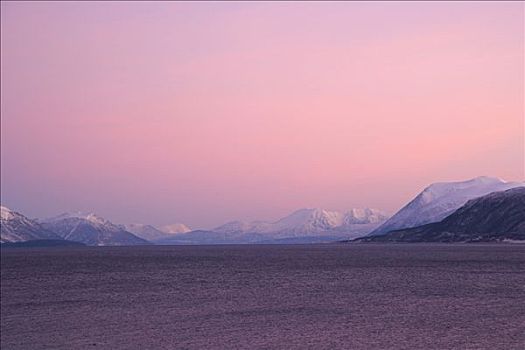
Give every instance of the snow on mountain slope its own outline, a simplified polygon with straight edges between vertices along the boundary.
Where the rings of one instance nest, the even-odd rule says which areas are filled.
[[[214,232],[225,234],[230,234],[238,237],[243,234],[255,234],[270,239],[293,237],[298,237],[330,235],[342,235],[349,238],[357,233],[363,235],[371,231],[388,217],[376,209],[353,209],[345,213],[317,208],[310,209],[308,208],[298,210],[287,216],[275,222],[254,221],[254,222],[233,221],[225,224],[212,230]]]
[[[272,224],[266,222],[258,221],[251,222],[241,221],[232,221],[227,223],[213,229],[212,231],[214,232],[228,234],[241,234],[251,232],[257,232],[266,231],[266,227]]]
[[[165,225],[167,226],[162,226],[159,230],[167,234],[178,234],[190,232],[191,230],[189,227],[184,224],[180,223],[173,223],[175,224]]]
[[[166,237],[167,234],[150,225],[144,224],[132,223],[134,224],[129,224],[121,225],[122,228],[127,231],[132,233],[137,236],[146,240],[151,241],[159,239]]]
[[[134,245],[149,244],[146,240],[142,239],[127,231],[120,226],[92,213],[88,214],[78,212],[76,213],[65,213],[55,217],[40,220],[42,226],[56,233],[63,238],[69,240],[83,243],[89,245],[99,246],[114,245]]]
[[[9,209],[9,208],[2,206],[0,206],[0,218],[3,220],[11,220],[15,218],[16,214]]]
[[[507,241],[520,242],[525,242],[525,187],[518,187],[503,191],[493,192],[471,200],[441,221],[407,229],[395,230],[383,235],[378,235],[363,237],[359,241],[370,242],[503,242]]]
[[[178,223],[176,224],[168,225],[158,229],[151,225],[143,224],[127,224],[122,226],[125,230],[132,233],[141,238],[145,239],[149,241],[153,241],[165,239],[172,237],[175,235],[186,233],[191,231],[187,226],[183,224]]]
[[[376,209],[365,208],[363,209],[351,209],[350,211],[346,212],[343,221],[343,225],[362,224],[375,224],[383,222],[388,219],[388,215]]]
[[[330,211],[318,208],[313,209],[301,209],[294,212],[288,216],[281,219],[271,225],[271,232],[278,232],[285,231],[294,234],[290,236],[301,235],[310,235],[308,234],[323,232],[342,225],[343,224],[344,216],[342,213],[334,211]]]
[[[62,239],[56,234],[46,229],[34,220],[29,219],[20,213],[13,211],[6,207],[0,205],[0,242],[18,242],[30,240],[55,239]]]
[[[525,185],[523,182],[506,182],[500,179],[491,177],[482,176],[470,180],[458,182],[445,182],[435,183],[427,187],[417,196],[394,215],[375,230],[369,235],[381,235],[393,230],[415,227],[425,224],[440,221],[470,200],[487,194],[492,192],[501,191]]]

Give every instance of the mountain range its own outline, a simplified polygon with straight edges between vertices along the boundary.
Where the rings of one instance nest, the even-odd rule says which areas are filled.
[[[211,230],[200,230],[178,235],[171,238],[163,239],[156,242],[160,244],[237,243],[255,243],[260,242],[271,243],[275,240],[294,238],[300,238],[303,242],[314,241],[332,241],[340,239],[348,239],[361,236],[369,232],[387,219],[387,215],[375,209],[353,209],[344,213],[317,208],[311,209],[301,209],[274,222],[258,221],[249,222],[241,221],[232,221]]]
[[[434,239],[441,241],[445,240],[441,235],[436,236],[431,232],[438,227],[444,231],[444,226],[437,226],[432,223],[442,223],[444,219],[449,220],[442,224],[455,228],[459,221],[450,221],[451,216],[465,223],[465,231],[459,239],[464,240],[469,231],[473,234],[481,229],[465,215],[472,215],[472,211],[465,212],[465,206],[473,204],[472,200],[483,198],[488,194],[507,193],[502,191],[525,186],[523,182],[506,182],[498,178],[478,177],[467,181],[434,183],[427,187],[412,200],[390,218],[382,212],[374,209],[354,209],[344,212],[333,211],[317,208],[300,209],[274,222],[264,221],[232,221],[210,230],[192,230],[184,224],[177,223],[158,228],[151,225],[141,223],[117,225],[95,214],[67,213],[47,219],[30,219],[19,213],[2,206],[1,213],[1,242],[17,242],[33,240],[68,240],[90,245],[126,245],[161,244],[211,244],[234,243],[307,243],[346,240],[367,236],[370,241],[375,237],[398,237],[412,237],[406,241]],[[484,215],[493,218],[500,215],[505,224],[510,211],[500,206],[493,206]],[[508,192],[514,194],[506,202],[519,201],[521,191]],[[520,224],[522,217],[516,216],[518,231],[524,229]],[[453,216],[462,214],[460,218]],[[394,232],[395,236],[387,236]]]

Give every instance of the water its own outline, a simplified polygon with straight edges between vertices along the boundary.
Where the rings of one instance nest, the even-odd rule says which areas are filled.
[[[3,250],[1,256],[1,349],[215,349],[309,349],[525,349],[525,246],[510,245],[333,245],[262,246],[212,246],[28,249]]]

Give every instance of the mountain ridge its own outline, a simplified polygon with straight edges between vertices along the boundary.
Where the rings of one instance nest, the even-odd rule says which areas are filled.
[[[120,226],[127,231],[132,233],[137,236],[143,239],[150,241],[154,241],[173,237],[173,236],[186,233],[191,231],[188,226],[178,223],[173,224],[164,226],[160,228],[147,224],[134,223],[130,224],[124,224]]]
[[[469,200],[491,193],[525,185],[523,182],[507,182],[499,178],[484,176],[480,176],[475,178],[464,181],[446,182],[436,182],[426,187],[421,192],[381,225],[369,234],[371,236],[384,234],[390,231],[394,230],[414,227],[441,220],[463,205]]]
[[[76,213],[64,213],[54,217],[40,220],[41,225],[45,228],[55,233],[64,239],[83,243],[87,245],[95,246],[118,245],[138,245],[151,244],[146,240],[142,239],[127,231],[120,226],[113,223],[108,220],[93,213],[86,214],[78,212]]]
[[[454,212],[439,222],[432,223],[412,228],[391,231],[384,235],[369,236],[358,239],[358,241],[371,242],[486,242],[510,240],[525,241],[525,187],[516,187],[505,191],[493,192],[481,197],[470,200]]]
[[[4,243],[7,242],[18,242],[31,240],[48,239],[62,239],[57,234],[45,228],[35,220],[30,219],[22,214],[6,207],[2,205],[0,208],[0,242]]]
[[[288,215],[273,222],[261,221],[231,221],[210,230],[196,230],[169,238],[162,239],[155,242],[162,244],[211,244],[271,242],[279,240],[297,241],[306,242],[311,240],[316,242],[325,241],[322,237],[331,237],[334,241],[340,239],[347,239],[365,235],[387,218],[386,214],[376,209],[352,209],[346,212],[331,211],[319,208],[303,208],[295,211]]]
[[[366,208],[364,209],[352,209],[346,212],[332,211],[320,208],[303,208],[295,211],[288,215],[273,222],[261,221],[243,222],[245,221],[236,221],[230,222],[209,231],[225,233],[253,233],[270,236],[273,238],[282,238],[287,235],[286,237],[316,235],[328,231],[336,229],[340,232],[345,228],[352,232],[354,225],[369,224],[377,224],[385,220],[388,216],[379,210]]]

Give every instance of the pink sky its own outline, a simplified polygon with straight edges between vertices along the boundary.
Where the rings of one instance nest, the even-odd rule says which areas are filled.
[[[1,11],[1,203],[30,216],[47,216],[74,210],[93,211],[117,222],[144,222],[159,225],[180,221],[196,228],[209,228],[233,219],[274,220],[298,208],[309,207],[343,210],[355,207],[371,207],[394,212],[431,182],[468,179],[482,174],[512,180],[524,180],[524,2],[486,2],[254,3],[198,2],[174,3],[2,2]]]

